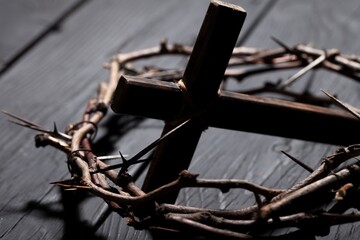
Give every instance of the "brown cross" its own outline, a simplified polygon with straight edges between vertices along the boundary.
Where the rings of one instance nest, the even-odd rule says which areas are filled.
[[[179,83],[125,76],[121,76],[112,104],[113,111],[117,113],[134,115],[165,120],[163,135],[175,127],[187,118],[192,116],[191,122],[181,129],[177,133],[158,145],[151,163],[143,188],[147,192],[172,181],[177,178],[180,171],[188,168],[203,130],[209,126],[214,127],[301,139],[311,141],[335,144],[348,144],[358,140],[355,133],[348,135],[349,132],[360,131],[360,125],[356,119],[339,110],[279,100],[223,91],[218,90],[247,13],[238,6],[214,0],[210,4],[182,79]],[[159,200],[159,202],[175,202],[178,192]]]

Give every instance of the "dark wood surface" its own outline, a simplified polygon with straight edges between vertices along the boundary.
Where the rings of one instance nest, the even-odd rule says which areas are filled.
[[[78,122],[87,100],[94,95],[99,81],[106,79],[108,74],[100,65],[119,51],[126,52],[156,45],[165,37],[172,43],[193,44],[208,6],[208,0],[181,0],[117,1],[113,0],[95,1],[7,1],[1,0],[0,5],[0,56],[6,69],[0,77],[0,108],[24,117],[50,129],[55,121],[60,129],[68,124]],[[0,196],[0,239],[73,239],[77,236],[90,239],[152,239],[148,233],[136,231],[126,226],[126,221],[113,213],[107,214],[107,207],[101,200],[89,195],[73,192],[64,192],[48,183],[69,177],[63,154],[51,148],[36,149],[33,140],[34,132],[8,123],[5,116],[0,115],[1,139]],[[311,166],[317,166],[322,157],[332,152],[337,146],[257,134],[210,128],[202,135],[189,170],[208,178],[239,178],[272,187],[287,187],[305,176],[306,172],[279,152],[285,151],[301,159]],[[247,17],[237,45],[265,48],[278,47],[271,39],[271,35],[290,45],[311,42],[318,48],[338,48],[341,52],[349,54],[360,54],[360,45],[357,39],[360,32],[360,2],[356,0],[340,1],[333,0],[325,1],[308,0],[304,1],[232,1],[247,10]],[[119,150],[132,156],[160,135],[164,123],[158,120],[145,120],[128,116],[121,117],[111,114],[102,124],[96,143],[98,153],[116,154]],[[310,90],[321,96],[320,87],[336,95],[341,99],[358,107],[360,84],[330,72],[318,71],[314,74],[308,73],[292,87],[298,92]],[[233,191],[225,195],[215,190],[195,189],[181,190],[177,202],[185,205],[216,208],[236,208],[252,204],[255,199],[246,191]],[[329,235],[317,239],[359,239],[359,224],[348,224],[332,228]],[[295,70],[260,75],[240,84],[231,81],[229,87],[245,89],[267,80],[287,79]],[[187,65],[185,59],[159,59],[157,63],[178,67]],[[57,23],[61,23],[57,31],[51,31]],[[111,134],[112,138],[106,138],[105,134]]]

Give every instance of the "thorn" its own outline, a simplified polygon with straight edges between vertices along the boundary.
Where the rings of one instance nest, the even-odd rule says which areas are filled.
[[[189,118],[165,134],[164,135],[153,142],[146,147],[133,157],[127,161],[135,162],[142,157],[151,150],[158,145],[158,144],[166,139],[177,131],[181,128],[188,124],[190,122],[191,118]]]
[[[75,181],[75,179],[74,178],[70,178],[68,179],[62,180],[51,182],[48,184],[52,184],[65,183],[74,183]]]
[[[285,81],[279,86],[280,88],[284,88],[292,84],[293,83],[307,72],[323,62],[326,58],[326,51],[325,54],[320,55],[320,56],[303,68],[290,77],[289,79]]]
[[[303,57],[299,52],[295,51],[290,47],[283,42],[273,36],[271,36],[271,39],[280,46],[285,49],[288,53],[293,54],[300,60],[304,63],[306,63],[309,61]]]
[[[119,153],[122,160],[122,162],[124,165],[127,161],[123,155],[122,154],[120,150]]]
[[[314,170],[310,167],[304,163],[294,157],[287,153],[283,151],[281,151],[281,152],[292,160],[299,165],[309,172],[312,173]]]
[[[320,90],[332,100],[336,103],[341,107],[348,111],[349,112],[354,116],[359,119],[360,119],[360,115],[359,113],[355,111],[355,108],[346,103],[343,102],[339,100],[335,97],[333,96],[329,93],[322,89]]]
[[[98,156],[97,159],[100,160],[104,161],[105,160],[109,160],[118,159],[122,157],[118,155],[108,155],[106,156]],[[123,154],[123,157],[128,157],[128,154]]]
[[[76,179],[72,178],[69,179],[61,180],[53,182],[50,183],[58,186],[66,188],[66,190],[70,190],[85,189],[90,189],[90,187],[82,185],[79,185],[78,181]]]
[[[53,132],[57,134],[59,134],[59,132],[56,125],[56,122],[52,123],[54,124],[54,128]]]
[[[77,185],[71,185],[58,183],[54,185],[56,185],[62,187],[66,188],[64,189],[66,190],[70,190],[85,189],[91,189],[91,188],[87,186]]]
[[[54,134],[59,137],[60,137],[65,140],[71,140],[71,137],[68,135],[64,133],[58,132],[55,132],[55,128],[57,130],[55,127],[54,131],[50,131],[41,127],[41,126],[37,124],[23,118],[11,113],[2,110],[3,113],[8,116],[14,119],[20,121],[18,122],[17,122],[13,120],[7,120],[10,122],[17,125],[27,128],[37,131],[49,134],[53,136],[54,136]]]
[[[316,66],[322,62],[326,59],[326,51],[324,51],[325,54],[319,57],[307,65],[307,66],[296,73],[287,80],[285,81],[281,84],[279,84],[279,88],[284,88],[288,86],[294,82],[304,74],[308,71]],[[309,62],[309,61],[302,56],[299,52],[295,51],[288,46],[284,43],[278,39],[272,36],[271,39],[286,50],[288,52],[295,55],[299,60],[301,60],[303,64],[305,64]]]
[[[119,164],[111,165],[104,168],[98,169],[95,170],[90,172],[91,174],[100,173],[101,173],[111,170],[123,167],[124,164],[122,163]],[[144,162],[151,160],[148,158],[145,159],[141,159],[135,162],[136,163],[131,163],[130,165],[138,164]]]
[[[7,121],[13,124],[23,127],[28,127],[28,125],[26,125],[23,123],[17,122],[13,120],[9,119]]]
[[[15,124],[19,126],[31,129],[37,131],[45,133],[49,133],[49,131],[47,131],[47,130],[40,127],[34,126],[35,125],[30,125],[26,123],[22,122],[18,122],[13,120],[8,120],[10,123]]]
[[[160,41],[160,51],[161,53],[166,52],[167,52],[167,39],[166,38]]]
[[[36,126],[36,127],[40,128],[42,127],[38,125],[19,116],[16,115],[8,112],[4,110],[1,111],[6,115],[19,121],[27,124],[32,126]]]
[[[96,170],[91,173],[94,173],[102,172],[118,168],[123,167],[125,161],[128,166],[130,166],[144,161],[146,160],[138,160],[142,157],[158,145],[158,144],[166,139],[177,131],[181,128],[188,124],[190,122],[191,118],[189,118],[165,134],[161,137],[156,140],[143,149],[134,156],[128,160],[125,159],[121,154],[121,152],[119,152],[121,157],[124,163],[112,165],[105,168]]]
[[[294,52],[291,48],[281,41],[280,40],[273,36],[269,37],[277,44],[283,48],[288,52],[294,54]]]
[[[71,141],[72,137],[62,132],[58,131],[58,129],[55,121],[54,123],[54,127],[53,134],[55,134],[55,136],[59,136],[65,140],[67,140]]]

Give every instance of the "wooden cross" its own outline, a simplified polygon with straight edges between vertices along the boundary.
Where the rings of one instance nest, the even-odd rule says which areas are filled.
[[[339,110],[320,107],[310,105],[223,91],[218,90],[247,13],[238,6],[214,0],[210,4],[182,79],[179,83],[125,76],[121,77],[113,99],[112,108],[114,112],[164,120],[165,126],[162,134],[166,133],[175,127],[189,116],[194,116],[189,124],[179,130],[175,135],[160,143],[156,150],[142,189],[147,192],[176,179],[180,171],[188,168],[203,130],[209,126],[214,127],[272,135],[335,144],[351,144],[358,140],[355,134],[348,134],[349,132],[360,131],[360,124],[356,119]],[[172,195],[162,199],[158,202],[175,203],[177,192]]]

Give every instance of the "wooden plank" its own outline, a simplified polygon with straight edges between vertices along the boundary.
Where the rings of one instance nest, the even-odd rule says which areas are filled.
[[[164,1],[160,4],[153,1],[135,1],[92,1],[65,23],[61,34],[48,36],[36,49],[27,55],[12,69],[2,77],[0,92],[0,108],[21,115],[50,128],[55,119],[60,129],[70,122],[78,121],[88,98],[93,96],[96,89],[97,82],[107,77],[107,72],[99,67],[117,51],[131,51],[155,45],[164,37],[168,37],[169,41],[192,45],[209,1]],[[41,211],[37,211],[34,206],[25,214],[23,210],[30,201],[43,201],[47,206],[62,209],[61,203],[51,204],[62,198],[57,190],[51,191],[48,182],[68,177],[64,160],[66,156],[50,149],[35,149],[32,141],[33,133],[7,123],[2,115],[0,127],[1,132],[2,160],[0,193],[2,197],[0,201],[0,235],[4,239],[20,239],[30,236],[37,238],[61,239],[64,234],[64,220],[61,216],[51,220]],[[203,134],[189,170],[195,173],[200,173],[201,177],[222,178],[240,178],[269,186],[286,187],[305,176],[305,173],[281,154],[279,150],[284,150],[303,160],[311,166],[316,166],[324,155],[335,150],[334,146],[255,134],[210,128]],[[244,43],[248,46],[270,48],[275,46],[270,40],[270,36],[275,36],[290,44],[314,40],[319,47],[336,47],[349,53],[357,53],[359,46],[353,41],[357,36],[356,26],[360,24],[356,14],[359,2],[355,1],[340,2],[332,0],[325,3],[317,1],[293,2],[279,1],[264,17],[259,15],[266,5],[263,1],[252,1],[241,3],[249,14],[244,26],[245,32],[256,19],[262,19]],[[102,125],[99,140],[108,131],[112,131],[115,140],[104,141],[104,148],[116,154],[119,149],[126,153],[134,154],[160,135],[162,123],[154,120],[145,122],[135,128],[123,118],[110,118]],[[255,203],[252,195],[242,191],[235,191],[224,195],[216,191],[200,189],[188,189],[181,192],[177,202],[183,204],[205,207],[235,208]],[[325,83],[344,100],[354,103],[360,101],[355,93],[358,89],[357,84],[346,80],[339,84],[340,79],[336,75],[318,72],[315,79],[324,79],[312,85],[312,90],[317,90]],[[143,239],[150,238],[128,228],[116,215],[112,215],[99,229],[97,233],[105,239],[126,238],[130,239],[134,236]],[[357,239],[356,224],[349,227],[333,228],[332,235],[321,239]],[[80,208],[82,221],[93,220],[100,206],[89,202]],[[273,75],[267,75],[257,80],[276,79],[283,74],[276,73],[277,78]],[[172,60],[175,66],[182,66],[182,61]],[[252,82],[244,82],[244,87],[251,87]],[[104,127],[105,124],[114,127],[110,130]],[[166,59],[158,63],[164,63],[170,61]]]
[[[169,120],[175,116],[185,103],[184,94],[175,82],[168,82],[151,79],[147,79],[129,76],[122,76],[119,81],[111,107],[115,113],[125,114],[138,116],[142,116],[148,118],[153,118],[166,121]],[[136,96],[142,96],[141,100]]]
[[[76,10],[82,6],[86,1],[82,0],[78,1],[30,1],[17,0],[13,1],[0,1],[0,35],[2,36],[0,39],[0,75],[10,67],[24,55],[39,43],[47,36],[52,33],[57,31],[61,31],[61,24],[67,18]]]

